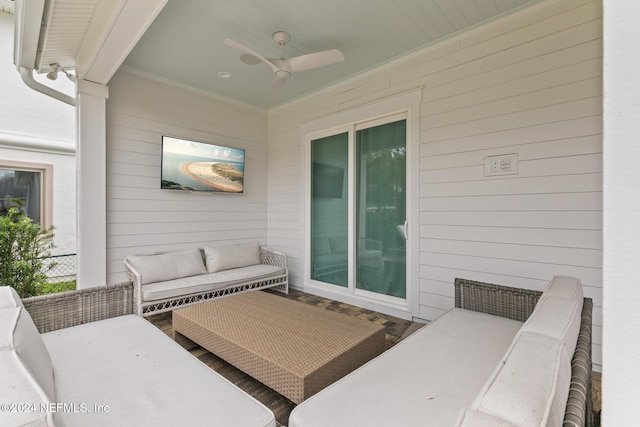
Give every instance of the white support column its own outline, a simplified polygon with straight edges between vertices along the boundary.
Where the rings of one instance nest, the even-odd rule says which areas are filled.
[[[604,180],[603,185],[604,202],[603,313],[602,426],[640,426],[639,401],[640,365],[636,362],[640,345],[640,311],[637,304],[640,299],[640,286],[635,282],[640,275],[640,198],[637,193],[640,186],[640,120],[640,44],[638,40],[638,22],[640,18],[640,3],[636,0],[604,0],[604,77],[603,126],[604,130],[603,153]]]
[[[106,102],[109,87],[83,80],[78,83],[78,93],[76,109],[77,119],[77,210],[77,262],[78,266],[77,287],[84,288],[106,284]]]

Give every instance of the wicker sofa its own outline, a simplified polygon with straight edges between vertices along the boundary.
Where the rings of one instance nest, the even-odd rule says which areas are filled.
[[[0,425],[7,427],[20,426],[137,426],[186,425],[275,427],[276,423],[273,412],[205,365],[145,319],[133,314],[133,285],[128,283],[104,286],[21,300],[12,288],[0,287],[0,400],[3,406],[0,412]]]
[[[379,426],[397,425],[410,426],[504,427],[557,426],[590,426],[592,422],[591,391],[591,330],[592,300],[583,297],[580,280],[565,276],[555,276],[543,292],[526,290],[459,279],[455,281],[455,308],[384,353],[302,403],[293,410],[289,419],[289,427],[352,426],[356,425]]]
[[[251,290],[271,288],[286,293],[288,292],[288,272],[286,255],[260,245],[256,242],[241,244],[200,248],[147,255],[128,255],[124,261],[130,279],[134,285],[136,314],[146,316],[171,310],[211,299]]]

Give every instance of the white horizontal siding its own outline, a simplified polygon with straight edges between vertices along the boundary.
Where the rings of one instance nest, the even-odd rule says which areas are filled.
[[[266,112],[232,103],[157,81],[122,70],[110,81],[110,96],[107,102],[107,270],[109,283],[127,280],[122,259],[127,255],[149,253],[256,240],[267,244],[267,181]],[[245,186],[244,194],[204,194],[160,189],[161,149],[161,135],[169,135],[246,149]]]
[[[420,306],[414,316],[432,320],[453,306],[453,280],[459,277],[542,290],[554,274],[568,274],[582,278],[586,295],[594,299],[594,364],[601,364],[602,280],[602,27],[600,1],[572,0],[547,3],[496,21],[298,101],[269,112],[269,242],[289,255],[292,284],[302,284],[302,249],[303,189],[299,183],[304,169],[300,153],[299,125],[418,87],[424,87],[420,114],[419,227],[412,227],[420,241],[419,264],[416,268],[420,283],[413,283]],[[484,177],[484,157],[517,152],[520,172],[516,175]]]

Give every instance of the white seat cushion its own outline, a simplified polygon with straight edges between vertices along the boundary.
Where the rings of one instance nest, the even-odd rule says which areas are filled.
[[[507,421],[489,414],[469,409],[465,409],[461,415],[460,419],[456,425],[456,427],[517,427],[517,426]]]
[[[0,286],[0,309],[5,308],[20,307],[24,306],[23,305],[22,301],[17,292],[12,287],[8,286]]]
[[[258,281],[279,273],[284,274],[285,270],[281,267],[275,266],[258,264],[247,267],[232,269],[210,274],[206,274],[188,277],[167,281],[148,284],[142,287],[143,301],[154,301],[181,296],[188,296],[197,293],[216,290],[231,287],[246,281]]]
[[[164,425],[169,426],[275,426],[275,418],[270,410],[198,360],[146,320],[134,315],[127,315],[50,332],[42,335],[50,351],[56,375],[56,388],[59,402],[83,402],[91,405],[89,413],[62,413],[67,427],[134,425],[139,427]],[[93,404],[108,406],[109,413],[93,413]]]
[[[290,427],[387,426],[451,426],[455,424],[462,409],[469,406],[512,341],[522,323],[501,317],[459,309],[453,309],[352,373],[313,396],[294,409],[289,420]]]

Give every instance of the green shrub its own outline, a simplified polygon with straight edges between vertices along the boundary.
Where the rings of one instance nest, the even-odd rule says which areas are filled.
[[[40,288],[38,293],[39,295],[50,294],[68,291],[76,290],[76,280],[68,281],[50,283],[46,283]]]
[[[38,295],[40,290],[48,281],[46,273],[53,265],[46,267],[41,258],[50,257],[50,250],[54,247],[53,238],[53,227],[44,229],[40,224],[35,223],[18,207],[12,207],[0,216],[0,285],[12,286],[22,298]]]

